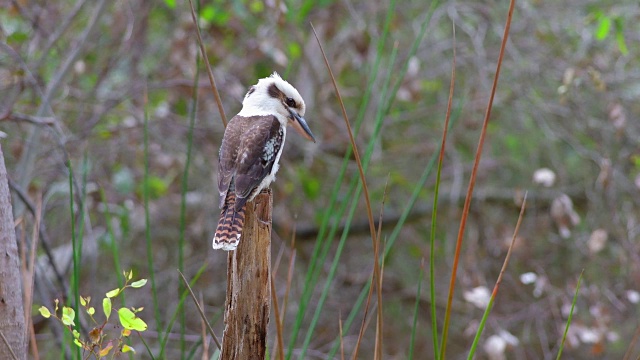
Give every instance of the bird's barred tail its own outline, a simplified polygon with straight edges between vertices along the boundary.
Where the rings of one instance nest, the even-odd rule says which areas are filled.
[[[221,250],[231,251],[236,249],[241,238],[245,215],[246,204],[238,211],[235,210],[235,204],[236,200],[235,193],[231,192],[227,193],[224,205],[221,212],[221,216],[217,226],[212,245],[213,249],[223,249]]]

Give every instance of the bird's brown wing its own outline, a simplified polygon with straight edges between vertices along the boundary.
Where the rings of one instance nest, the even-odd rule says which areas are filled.
[[[283,144],[284,130],[278,120],[275,116],[260,116],[253,119],[250,126],[242,135],[239,150],[238,148],[236,171],[235,177],[236,209],[240,209],[252,194],[255,189],[259,186],[263,179],[271,173],[278,154]]]
[[[219,207],[222,209],[225,203],[226,195],[230,187],[236,171],[238,149],[239,149],[241,141],[241,136],[247,126],[247,118],[236,116],[231,119],[226,128],[220,149],[218,159],[219,163],[218,170],[218,186],[220,197]]]

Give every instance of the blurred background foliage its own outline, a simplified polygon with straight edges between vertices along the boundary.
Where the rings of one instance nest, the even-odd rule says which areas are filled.
[[[474,305],[480,289],[493,287],[515,225],[522,194],[528,190],[530,199],[515,251],[484,335],[482,358],[555,358],[579,273],[586,270],[563,358],[622,358],[638,328],[640,292],[640,126],[637,117],[640,112],[640,7],[634,1],[524,1],[517,3],[468,224],[452,319],[448,355],[454,359],[466,354],[483,310]],[[42,193],[45,228],[62,270],[69,268],[70,221],[67,158],[82,189],[84,243],[81,294],[96,296],[113,287],[121,269],[134,269],[137,277],[148,277],[144,241],[144,113],[148,111],[150,216],[154,266],[163,308],[174,310],[178,306],[177,245],[182,184],[193,92],[198,96],[186,198],[185,271],[189,278],[206,262],[207,269],[195,289],[203,293],[207,314],[216,318],[223,310],[226,276],[226,253],[211,251],[210,242],[218,216],[215,180],[218,147],[224,131],[203,66],[197,71],[198,48],[188,3],[183,0],[145,1],[70,1],[14,0],[0,8],[0,110],[2,141],[10,179],[33,199]],[[431,4],[418,1],[402,1],[391,11],[387,2],[355,1],[214,0],[201,3],[199,19],[206,48],[228,118],[239,111],[247,87],[276,70],[298,88],[306,102],[308,123],[319,140],[315,145],[290,135],[274,189],[274,260],[285,254],[275,276],[279,298],[285,293],[290,240],[295,232],[296,265],[285,323],[285,336],[295,313],[318,228],[343,157],[349,144],[338,104],[309,23],[313,23],[325,47],[351,120],[356,118],[377,54],[382,59],[357,140],[362,149],[373,136],[375,111],[385,99],[379,94],[386,79],[402,82],[383,123],[367,174],[373,203],[380,207],[387,182],[383,239],[396,223],[428,160],[439,148],[447,101],[455,32],[457,72],[453,111],[456,121],[446,149],[436,244],[437,307],[443,311],[461,207],[493,76],[508,5],[506,1],[441,1],[413,58],[408,53]],[[435,173],[422,190],[384,268],[385,358],[406,358],[421,260],[427,253]],[[371,273],[372,249],[364,210],[358,212],[307,357],[324,359],[338,331],[338,319],[346,314]],[[428,295],[422,291],[415,354],[431,353]],[[42,257],[35,304],[45,303],[62,292]],[[188,343],[196,345],[201,325],[194,308],[186,306]],[[36,318],[39,350],[56,347],[51,330]],[[371,358],[375,332],[370,328],[363,340],[361,358]],[[385,17],[392,11],[388,40],[377,49]],[[352,349],[358,334],[356,326],[344,335],[345,349]],[[343,183],[337,201],[348,201],[352,195]],[[16,219],[26,215],[18,197],[14,201]],[[113,242],[119,247],[120,269],[114,268]],[[347,168],[347,179],[359,176],[353,160]],[[151,309],[149,296],[134,301]],[[389,64],[394,47],[398,53],[395,64]],[[406,63],[407,76],[397,78]],[[221,335],[222,320],[214,324]]]

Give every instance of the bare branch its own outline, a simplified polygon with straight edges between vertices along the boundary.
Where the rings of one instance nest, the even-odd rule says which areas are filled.
[[[42,117],[13,112],[9,112],[0,118],[0,120],[7,120],[19,122],[27,122],[35,125],[44,126],[48,126],[55,125],[56,121],[55,117]]]

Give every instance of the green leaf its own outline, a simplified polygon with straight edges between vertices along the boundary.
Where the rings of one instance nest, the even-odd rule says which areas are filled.
[[[51,314],[49,310],[49,309],[44,306],[41,306],[39,309],[40,314],[45,318],[50,318]]]
[[[260,13],[262,13],[264,10],[264,5],[263,1],[259,1],[255,0],[257,1],[252,1],[249,5],[250,11],[257,14]]]
[[[118,310],[119,319],[122,326],[126,329],[140,331],[145,331],[147,328],[147,324],[141,319],[136,316],[134,312],[127,308],[122,308]]]
[[[132,352],[135,353],[135,349],[126,344],[125,343],[122,347],[122,353]]]
[[[27,33],[23,32],[15,32],[13,33],[7,37],[7,43],[12,45],[21,44],[27,40],[28,38],[29,40],[29,36]]]
[[[173,105],[173,111],[178,115],[187,117],[186,116],[188,115],[189,107],[188,102],[184,99],[178,99]]]
[[[134,288],[138,288],[142,287],[147,283],[147,279],[142,279],[137,281],[136,281],[130,284],[130,286]]]
[[[103,357],[107,356],[113,347],[113,345],[114,344],[110,343],[106,347],[100,350],[99,355],[99,356]]]
[[[311,176],[305,168],[300,168],[298,173],[301,183],[303,191],[307,198],[314,200],[318,198],[321,188],[319,178]]]
[[[200,16],[205,20],[209,22],[211,22],[214,18],[216,14],[216,12],[215,8],[211,5],[206,5],[205,7],[201,9]]]
[[[106,293],[106,297],[108,298],[112,298],[118,296],[121,290],[120,288],[116,288]]]
[[[80,337],[80,335],[78,331],[74,329],[72,332],[74,339],[79,339]]]
[[[628,54],[628,48],[626,44],[624,36],[622,33],[618,33],[617,35],[616,33],[616,41],[618,45],[620,52],[624,55]]]
[[[95,314],[95,309],[94,307],[90,307],[87,309],[87,313],[92,316]]]
[[[217,8],[211,5],[206,5],[208,6],[203,7],[200,13],[201,18],[207,22],[215,25],[222,26],[226,24],[229,20],[231,14],[227,11],[225,9]]]
[[[105,316],[108,322],[112,309],[112,303],[110,298],[108,297],[107,297],[103,299],[103,309]]]
[[[73,341],[78,347],[83,348],[83,346],[81,342],[77,339],[74,339]]]
[[[301,56],[302,52],[300,45],[296,42],[290,42],[288,46],[289,55],[290,59],[297,59]]]
[[[147,180],[147,184],[149,191],[149,197],[152,199],[157,199],[163,196],[167,193],[168,189],[168,183],[163,179],[157,176],[150,176]],[[144,184],[141,185],[144,186]]]
[[[615,27],[616,42],[620,51],[624,56],[628,53],[628,49],[624,36],[624,20],[623,18],[618,16],[614,19]]]
[[[70,307],[64,306],[62,310],[62,318],[61,320],[64,325],[71,326],[75,326],[74,320],[75,318],[75,313],[74,309]]]
[[[176,1],[174,0],[164,0],[165,3],[170,9],[174,9],[176,6]]]
[[[611,27],[612,23],[612,19],[606,15],[602,14],[603,15],[599,16],[599,21],[598,26],[596,30],[595,36],[598,41],[602,41],[602,40],[606,39],[610,32]]]

